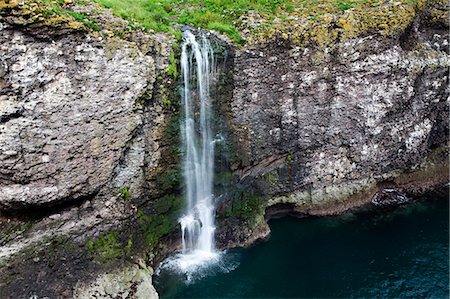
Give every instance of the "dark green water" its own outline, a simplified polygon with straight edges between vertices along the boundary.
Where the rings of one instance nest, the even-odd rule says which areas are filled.
[[[268,241],[244,250],[230,251],[224,255],[221,263],[199,272],[196,278],[190,283],[186,283],[183,277],[169,270],[163,270],[155,279],[156,287],[162,298],[225,298],[302,297],[348,297],[391,298],[395,297],[424,298],[449,298],[449,203],[448,199],[420,202],[382,214],[370,214],[348,215],[332,218],[315,218],[299,219],[287,217],[269,221],[273,233]]]

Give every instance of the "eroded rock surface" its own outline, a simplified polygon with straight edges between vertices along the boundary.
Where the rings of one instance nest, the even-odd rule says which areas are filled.
[[[377,34],[370,34],[323,47],[312,45],[301,47],[281,38],[272,43],[237,51],[234,60],[234,89],[229,111],[230,126],[236,134],[234,141],[239,153],[239,159],[233,166],[236,182],[262,198],[258,204],[264,206],[258,213],[256,226],[265,224],[262,218],[264,208],[282,203],[292,205],[300,212],[308,214],[332,214],[369,202],[379,183],[396,179],[402,172],[418,166],[432,150],[448,143],[448,87],[450,59],[448,52],[448,28],[434,18],[432,23],[428,16],[440,6],[434,3],[425,9],[401,36],[387,38]],[[448,163],[444,153],[436,163],[442,165],[441,173],[433,176],[441,178],[440,184],[448,182]],[[248,232],[242,232],[246,237],[234,236],[240,232],[224,233],[222,240],[227,244],[235,237],[239,240],[251,237]],[[357,198],[358,204],[344,203],[349,199],[362,193],[365,199]],[[230,214],[233,208],[228,205],[223,213]],[[236,212],[249,216],[242,208]],[[239,202],[233,205],[249,209]],[[259,228],[254,234],[260,234]]]
[[[74,298],[82,299],[97,298],[125,298],[148,299],[153,299],[158,298],[158,295],[152,284],[151,276],[153,275],[153,270],[145,268],[141,269],[136,265],[131,267],[100,275],[95,281],[83,284],[79,284],[75,287]]]
[[[139,197],[141,205],[148,201],[150,189],[148,182],[160,161],[160,142],[167,116],[160,101],[161,86],[171,49],[171,41],[168,36],[159,34],[149,35],[138,31],[126,40],[116,37],[102,38],[95,34],[78,31],[64,35],[56,34],[50,29],[41,28],[38,35],[34,35],[0,19],[0,221],[2,228],[0,232],[0,297],[15,298],[32,296],[69,298],[73,295],[75,283],[90,281],[113,266],[93,259],[104,251],[123,268],[130,267],[130,245],[134,246],[135,253],[146,248],[131,236],[135,231],[128,226],[135,225],[137,207],[130,201]],[[139,285],[133,294],[143,293],[140,286],[151,287],[151,273],[139,281],[129,281],[134,286]],[[108,241],[105,248],[89,249],[87,243],[103,237]],[[116,251],[111,253],[106,250],[112,246]]]
[[[0,63],[2,70],[0,145],[2,151],[0,157],[0,208],[4,210],[51,204],[95,195],[111,178],[128,144],[135,136],[137,129],[142,126],[142,97],[151,92],[156,75],[154,58],[140,52],[137,47],[124,42],[121,48],[108,50],[108,44],[82,35],[72,35],[52,41],[39,41],[19,31],[14,31],[3,25],[1,32]]]

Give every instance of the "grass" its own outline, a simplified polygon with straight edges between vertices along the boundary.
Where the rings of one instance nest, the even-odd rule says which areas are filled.
[[[238,19],[252,10],[258,11],[263,14],[268,18],[272,18],[283,11],[283,9],[292,10],[293,5],[291,0],[216,0],[208,0],[204,1],[194,0],[186,0],[182,1],[170,0],[161,0],[157,1],[151,0],[94,0],[107,8],[111,8],[115,14],[125,19],[139,23],[142,27],[160,32],[172,32],[174,24],[190,25],[211,30],[215,30],[228,35],[234,41],[238,43],[242,43],[243,39],[239,33],[237,27]]]
[[[84,13],[79,13],[67,10],[60,9],[60,13],[66,14],[72,17],[77,21],[81,23],[88,28],[89,28],[94,31],[100,31],[101,29],[100,25],[94,20],[92,19]]]
[[[129,189],[129,187],[121,187],[117,192],[122,195],[122,196],[125,201],[129,201],[131,199],[131,195]]]
[[[243,43],[244,40],[239,32],[246,29],[257,33],[270,32],[272,28],[287,26],[293,23],[299,19],[303,19],[311,23],[320,23],[326,14],[340,14],[349,10],[354,10],[360,14],[376,12],[383,14],[387,1],[382,0],[249,0],[132,0],[93,0],[111,9],[115,14],[129,20],[135,21],[145,28],[165,32],[172,32],[174,24],[184,24],[221,32],[227,35],[236,43]],[[417,6],[424,0],[399,0],[402,5]],[[256,16],[256,20],[248,21],[250,13]],[[385,21],[380,17],[380,22]]]
[[[304,39],[316,39],[313,35],[317,35],[318,44],[323,44],[324,40],[333,39],[333,37],[323,35],[334,28],[336,19],[345,26],[346,32],[343,37],[351,37],[362,32],[374,30],[390,36],[404,29],[414,17],[416,12],[427,0],[401,0],[395,1],[383,0],[26,0],[25,3],[41,3],[47,6],[46,12],[52,15],[57,14],[69,17],[91,30],[97,31],[101,29],[95,20],[83,13],[71,12],[69,2],[75,1],[80,5],[93,1],[112,10],[114,14],[129,21],[133,27],[169,33],[175,36],[179,36],[179,32],[175,25],[190,25],[204,29],[215,30],[227,35],[237,44],[264,42],[266,38],[274,36],[284,36],[292,40],[299,36],[299,40]],[[306,32],[316,26],[319,32],[315,33]],[[3,5],[6,0],[0,0],[0,11]],[[7,0],[17,2],[20,0]],[[343,15],[346,19],[342,20]]]

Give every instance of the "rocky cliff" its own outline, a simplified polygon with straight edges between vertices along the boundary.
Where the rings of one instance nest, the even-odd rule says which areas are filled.
[[[138,252],[139,241],[121,232],[136,218],[137,206],[131,201],[138,198],[143,211],[150,193],[155,196],[150,179],[160,166],[161,148],[165,147],[160,141],[169,113],[165,113],[162,100],[167,97],[170,79],[167,74],[172,39],[160,34],[150,35],[137,31],[126,38],[115,36],[103,36],[75,27],[61,32],[43,24],[39,30],[30,30],[34,23],[24,25],[22,15],[10,13],[0,20],[0,201],[1,243],[0,252],[1,270],[0,298],[18,298],[34,296],[69,297],[73,295],[75,283],[80,282],[75,290],[78,297],[83,298],[96,292],[101,296],[140,292],[141,287],[154,292],[151,282],[151,274],[142,261],[128,261],[132,251]],[[106,269],[111,273],[101,278],[98,284],[93,283],[93,292],[82,281],[90,281]],[[124,23],[106,11],[101,17],[118,27]],[[118,287],[113,284],[122,280],[115,277],[122,267],[127,274]],[[122,259],[114,266],[104,265],[108,259]]]
[[[225,223],[230,223],[230,215],[236,214],[230,229],[223,231],[222,240],[228,246],[245,243],[268,233],[268,228],[263,220],[265,213],[272,214],[281,211],[309,215],[334,214],[369,202],[386,187],[412,197],[427,187],[437,186],[448,182],[447,144],[448,140],[448,68],[450,64],[448,42],[448,21],[434,17],[447,10],[445,5],[434,2],[426,6],[401,34],[390,36],[367,32],[357,38],[345,39],[341,28],[330,29],[330,36],[338,36],[337,42],[330,45],[322,45],[313,42],[303,45],[281,37],[269,43],[237,50],[234,56],[233,80],[234,86],[227,113],[239,157],[233,164],[234,184],[252,196],[238,195],[221,207]],[[251,232],[243,230],[233,231],[238,226],[234,221],[250,223],[256,227]],[[432,158],[425,159],[432,151]]]
[[[177,100],[176,42],[167,35],[126,29],[127,23],[111,15],[108,10],[96,11],[95,20],[108,28],[99,33],[63,19],[55,23],[27,16],[7,6],[0,19],[0,292],[1,298],[44,297],[133,297],[158,296],[151,285],[152,265],[178,246],[177,221],[182,205],[179,165],[179,121]],[[218,82],[217,103],[217,124],[226,140],[218,149],[216,189],[221,196],[217,211],[218,230],[217,239],[223,247],[247,245],[270,232],[265,220],[277,213],[294,213],[301,216],[334,214],[362,206],[384,206],[412,200],[418,195],[448,183],[448,69],[449,65],[447,3],[431,1],[400,31],[385,35],[376,30],[367,30],[350,35],[337,21],[326,29],[334,41],[324,44],[315,39],[299,41],[282,33],[262,42],[240,47],[230,44],[223,75]],[[72,11],[89,12],[89,6],[73,5]]]

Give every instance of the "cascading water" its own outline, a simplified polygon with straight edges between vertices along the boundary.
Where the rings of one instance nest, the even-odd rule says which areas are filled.
[[[181,59],[182,87],[182,107],[183,119],[181,125],[182,146],[184,155],[183,164],[183,170],[185,186],[186,208],[184,215],[179,219],[181,230],[182,251],[166,259],[157,270],[157,275],[164,269],[182,274],[187,284],[199,277],[203,277],[212,271],[229,272],[237,266],[236,262],[230,262],[222,253],[215,250],[214,237],[215,228],[214,221],[215,208],[213,191],[215,143],[223,141],[222,137],[214,139],[213,125],[213,102],[212,93],[216,76],[216,61],[213,49],[206,35],[196,36],[189,31],[184,31],[183,38]]]
[[[214,162],[214,143],[211,126],[212,118],[210,91],[212,76],[215,68],[213,51],[208,40],[204,34],[198,42],[195,36],[189,31],[185,31],[181,57],[181,69],[183,80],[182,103],[183,103],[182,142],[184,149],[184,178],[186,189],[187,208],[186,213],[180,220],[183,250],[182,267],[188,267],[215,258],[214,237],[215,228],[214,223],[213,184]]]

